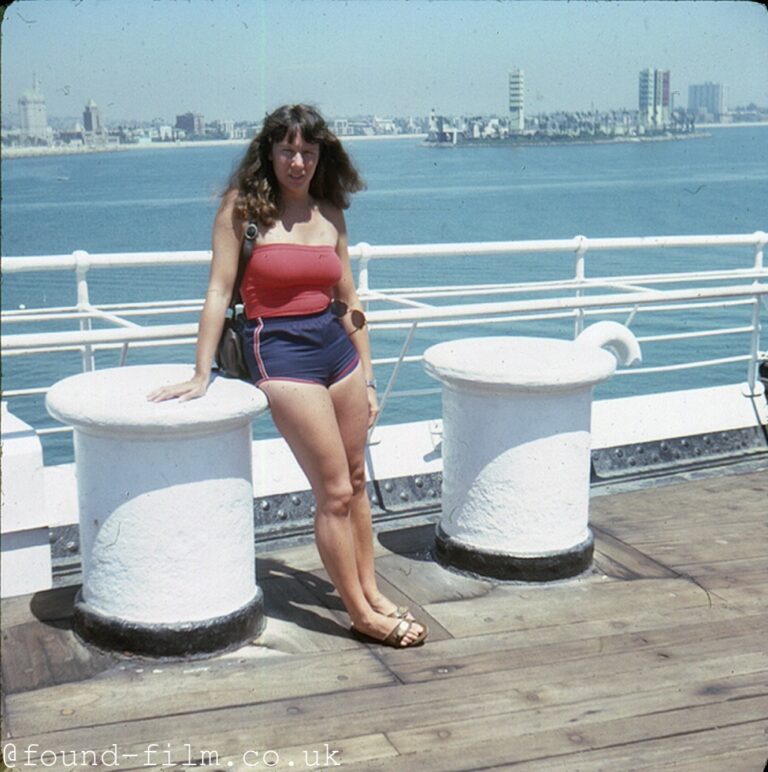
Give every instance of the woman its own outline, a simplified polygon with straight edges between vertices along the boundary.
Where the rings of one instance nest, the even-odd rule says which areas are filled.
[[[246,359],[254,382],[266,394],[274,421],[307,476],[316,499],[315,536],[321,559],[349,614],[355,634],[396,647],[416,646],[424,641],[428,629],[381,594],[375,578],[370,504],[365,485],[364,451],[368,429],[378,410],[369,341],[349,262],[347,233],[342,210],[348,207],[349,196],[364,186],[341,144],[314,107],[283,106],[268,116],[233,176],[214,220],[212,269],[199,327],[195,372],[190,381],[156,390],[148,397],[155,402],[176,397],[181,401],[204,396],[210,379],[211,365],[236,277],[242,235],[249,220],[258,225],[255,247],[240,288],[248,320],[245,336]]]

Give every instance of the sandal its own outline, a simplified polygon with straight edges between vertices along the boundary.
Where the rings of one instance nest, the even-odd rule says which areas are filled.
[[[422,645],[428,634],[428,627],[422,623],[419,623],[423,629],[412,643],[402,646],[401,643],[416,622],[401,619],[397,624],[384,639],[379,639],[361,632],[352,627],[351,630],[354,635],[364,642],[381,644],[395,648],[407,648]]]
[[[394,611],[387,615],[388,617],[400,619],[411,622],[415,621],[412,615],[408,606],[398,606]]]

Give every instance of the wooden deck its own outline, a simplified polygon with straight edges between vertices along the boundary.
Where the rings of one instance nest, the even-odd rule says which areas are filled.
[[[262,554],[258,568],[270,619],[266,633],[254,644],[217,658],[169,664],[95,653],[76,641],[70,629],[72,588],[3,601],[4,743],[15,744],[17,769],[87,769],[95,750],[103,768],[216,770],[336,768],[383,770],[621,770],[760,771],[768,758],[768,472],[722,476],[594,498],[590,509],[598,546],[594,570],[575,580],[544,586],[505,585],[467,578],[440,568],[429,556],[433,528],[424,524],[378,534],[376,567],[393,600],[410,603],[431,628],[430,640],[421,649],[400,651],[358,643],[347,634],[347,620],[311,545]]]

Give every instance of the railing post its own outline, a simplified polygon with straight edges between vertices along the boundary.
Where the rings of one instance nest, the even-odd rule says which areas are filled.
[[[588,238],[582,235],[576,235],[577,244],[575,270],[575,279],[578,284],[583,284],[585,277],[585,255],[588,248]],[[583,331],[585,314],[583,309],[577,309],[575,313],[575,320],[574,339]],[[577,286],[576,293],[576,297],[579,298],[583,296],[583,290]]]
[[[748,364],[747,382],[750,395],[755,396],[758,377],[758,361],[760,334],[760,296],[755,294],[753,304],[751,325],[752,327],[750,345],[750,358]],[[768,239],[768,235],[759,230],[755,235],[756,239],[754,268],[755,272],[762,271],[764,263],[764,247]],[[759,285],[759,280],[755,279],[752,285]]]
[[[79,313],[90,313],[89,289],[87,279],[87,274],[90,267],[90,258],[87,252],[83,250],[74,251],[77,288],[77,305]],[[95,370],[95,358],[91,344],[85,344],[82,351],[83,372],[89,372]],[[92,324],[90,316],[80,319],[79,324],[80,331],[88,331],[92,329]]]
[[[362,295],[367,295],[369,291],[369,275],[368,264],[371,257],[371,248],[369,243],[361,242],[357,245],[360,250],[360,266],[358,282],[358,293]],[[366,311],[367,309],[367,301],[366,303]]]

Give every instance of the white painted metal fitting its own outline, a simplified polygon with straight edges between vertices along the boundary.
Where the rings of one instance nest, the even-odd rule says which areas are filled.
[[[590,418],[593,386],[614,374],[617,357],[600,346],[607,345],[625,361],[639,358],[639,347],[631,332],[600,323],[588,328],[576,342],[542,338],[496,337],[467,339],[439,344],[424,352],[425,370],[443,383],[443,483],[442,516],[438,529],[438,555],[445,562],[464,569],[501,578],[540,581],[574,575],[584,570],[591,562],[592,538],[588,525],[590,462]]]
[[[51,387],[45,404],[53,417],[74,426],[83,580],[80,603],[81,635],[107,647],[114,647],[105,630],[124,648],[154,654],[195,653],[189,649],[175,649],[176,644],[197,634],[204,650],[208,630],[222,644],[221,628],[247,608],[261,610],[261,591],[255,583],[251,470],[251,419],[266,409],[264,393],[244,382],[216,377],[203,398],[189,401],[149,402],[146,395],[156,387],[189,379],[192,368],[180,365],[151,365],[100,370],[70,377]]]

